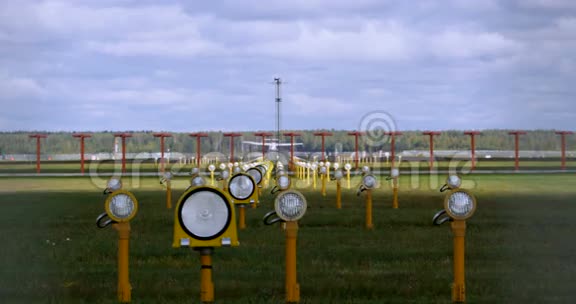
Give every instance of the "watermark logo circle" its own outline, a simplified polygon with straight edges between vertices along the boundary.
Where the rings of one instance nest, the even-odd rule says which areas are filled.
[[[368,145],[373,146],[379,146],[386,143],[389,143],[391,138],[390,133],[397,131],[397,126],[395,121],[393,117],[388,112],[384,111],[373,111],[368,113],[363,116],[360,122],[359,127],[360,132],[363,132],[364,140]]]

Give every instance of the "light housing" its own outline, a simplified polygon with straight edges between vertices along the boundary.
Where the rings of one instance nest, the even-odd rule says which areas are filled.
[[[474,214],[477,205],[476,198],[469,192],[463,189],[455,189],[446,195],[444,202],[444,207],[446,211],[449,216],[456,220],[464,220],[470,217]]]
[[[391,168],[390,176],[393,178],[397,178],[400,174],[399,169],[395,168],[393,168],[392,170]]]
[[[119,190],[122,188],[122,182],[120,178],[114,178],[114,177],[107,181],[106,189],[112,192]]]
[[[225,170],[227,168],[225,163],[221,163],[219,166],[220,171],[221,170]]]
[[[340,166],[339,163],[334,163],[333,166],[333,168],[337,170],[337,168],[338,170]]]
[[[208,170],[211,172],[214,172],[216,168],[215,165],[211,164],[208,166]]]
[[[450,175],[446,180],[446,184],[452,189],[456,189],[460,188],[462,182],[461,178],[457,175]]]
[[[163,174],[163,178],[167,181],[169,181],[173,178],[173,174],[170,172],[166,172]]]
[[[253,167],[253,168],[248,169],[246,173],[252,177],[258,186],[259,185],[260,185],[263,179],[263,174],[261,170],[257,167]]]
[[[105,202],[105,210],[109,218],[116,222],[127,222],[131,220],[136,214],[138,210],[138,202],[133,194],[125,190],[118,190],[111,193],[107,198]]]
[[[322,174],[326,174],[327,172],[327,168],[325,166],[321,166],[319,169],[319,172]]]
[[[276,213],[278,217],[285,221],[296,221],[302,218],[306,212],[307,207],[307,203],[305,198],[300,192],[292,190],[288,190],[279,193],[275,200],[274,204]]]
[[[328,161],[326,161],[325,164],[326,167],[329,168],[330,168],[331,163]]]
[[[343,177],[344,176],[342,171],[341,170],[337,170],[335,171],[334,172],[334,179],[339,180],[341,180]]]
[[[233,173],[238,174],[236,173],[241,173],[242,169],[239,167],[235,167],[234,166]]]
[[[194,166],[191,170],[190,174],[193,175],[199,174],[199,170],[200,172],[199,168],[195,167]],[[212,166],[213,170],[211,170],[212,172],[215,168],[213,165],[210,165],[209,168],[210,170],[210,166]]]
[[[190,181],[190,185],[193,187],[197,187],[205,185],[206,183],[205,179],[201,176],[197,175],[193,177],[192,177]]]
[[[351,164],[347,163],[344,165],[344,167],[346,171],[350,171],[352,167]]]
[[[230,172],[228,170],[225,170],[221,171],[221,178],[225,180],[227,180],[230,176]]]
[[[280,175],[277,180],[278,189],[279,187],[281,191],[287,190],[290,188],[291,182],[290,177],[287,175]]]
[[[367,189],[372,189],[376,187],[377,181],[374,175],[370,174],[366,174],[366,175],[362,177],[362,182],[363,186]]]
[[[362,168],[362,172],[364,173],[368,173],[370,172],[370,168],[367,166],[363,166]]]
[[[238,203],[237,200],[242,202],[250,199],[254,195],[256,188],[256,183],[252,177],[248,174],[242,173],[233,175],[228,184],[228,189],[230,196],[234,199],[234,203]]]
[[[234,209],[229,196],[222,191],[216,188],[208,186],[201,186],[203,187],[190,188],[180,197],[176,207],[174,227],[173,247],[206,247],[239,246]]]

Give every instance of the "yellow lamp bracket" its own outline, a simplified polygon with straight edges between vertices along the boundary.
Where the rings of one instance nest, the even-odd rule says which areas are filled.
[[[129,222],[136,214],[138,210],[138,203],[136,198],[131,192],[124,190],[116,190],[107,197],[104,204],[105,212],[99,215],[96,220],[96,224],[98,228],[105,228],[111,224],[118,223]]]

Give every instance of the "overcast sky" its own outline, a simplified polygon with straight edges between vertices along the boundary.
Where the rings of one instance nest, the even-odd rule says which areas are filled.
[[[0,130],[66,130],[152,130],[183,131],[214,130],[274,130],[274,77],[282,77],[282,129],[330,128],[341,129],[370,128],[377,124],[400,130],[424,129],[549,128],[575,130],[576,112],[576,0],[432,0],[410,1],[362,0],[261,0],[193,1],[140,0],[46,1],[0,0]]]

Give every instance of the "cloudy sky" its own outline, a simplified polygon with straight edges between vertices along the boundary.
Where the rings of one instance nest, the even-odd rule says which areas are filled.
[[[46,1],[0,0],[0,130],[162,130],[173,131],[274,129],[274,77],[280,77],[285,83],[282,88],[282,127],[288,129],[322,128],[359,129],[381,124],[400,130],[424,129],[549,128],[574,130],[576,118],[576,0],[431,0],[409,1],[373,0],[256,0],[192,1],[140,0]]]

